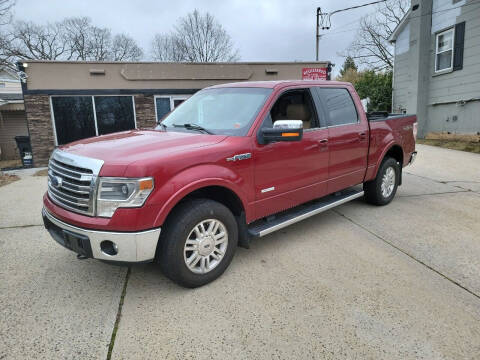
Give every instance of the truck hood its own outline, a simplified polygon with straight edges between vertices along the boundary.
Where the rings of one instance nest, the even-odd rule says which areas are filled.
[[[112,166],[126,166],[134,162],[151,160],[158,161],[160,157],[168,156],[176,153],[187,152],[200,147],[210,146],[218,143],[224,140],[228,136],[222,135],[214,135],[183,132],[148,130],[134,130],[130,131],[122,132],[82,140],[60,147],[61,150],[78,155],[103,160],[105,165]]]

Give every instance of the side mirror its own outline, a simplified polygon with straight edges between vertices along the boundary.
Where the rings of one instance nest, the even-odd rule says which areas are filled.
[[[261,129],[259,135],[258,140],[260,144],[265,144],[270,142],[283,141],[300,141],[303,136],[303,121],[299,120],[278,120],[273,123],[273,128],[265,128]]]

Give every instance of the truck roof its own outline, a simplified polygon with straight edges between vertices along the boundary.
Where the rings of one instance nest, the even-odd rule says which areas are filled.
[[[344,86],[351,85],[351,83],[326,80],[279,80],[275,81],[244,81],[240,82],[228,83],[215,85],[208,88],[220,88],[243,87],[270,88],[279,88],[287,86],[298,85],[310,85],[308,86],[317,85],[333,85]]]

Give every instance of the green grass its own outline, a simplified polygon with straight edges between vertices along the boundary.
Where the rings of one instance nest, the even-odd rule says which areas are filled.
[[[480,142],[472,142],[460,141],[448,140],[426,139],[417,139],[417,143],[422,144],[436,146],[450,149],[463,151],[480,154]]]

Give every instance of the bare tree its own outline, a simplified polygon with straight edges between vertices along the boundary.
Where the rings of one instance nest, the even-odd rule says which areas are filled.
[[[108,60],[119,61],[139,61],[143,56],[143,51],[137,44],[134,39],[124,34],[118,34],[112,37],[111,29],[97,27],[91,24],[91,20],[85,16],[81,18],[69,18],[64,21],[66,41],[69,43],[72,51],[72,57],[77,60],[87,60],[104,61]]]
[[[5,31],[0,35],[0,64],[14,68],[15,61],[19,59],[56,60],[130,61],[137,61],[143,56],[143,52],[133,39],[123,34],[112,36],[111,29],[94,26],[89,18],[83,17],[79,18],[69,18],[60,22],[43,25],[36,24],[32,22],[16,21]]]
[[[360,19],[360,28],[354,40],[347,50],[347,54],[342,54],[345,56],[350,56],[361,64],[373,70],[388,70],[393,68],[393,46],[389,43],[388,39],[392,34],[395,28],[401,21],[408,10],[410,5],[410,0],[389,0],[378,5],[375,12]]]
[[[123,34],[117,34],[113,39],[111,50],[111,59],[114,61],[123,61],[127,60],[132,61],[136,61],[140,60],[143,56],[143,52],[141,48],[136,44],[135,40],[128,36]]]
[[[65,19],[62,23],[64,30],[64,41],[68,44],[70,51],[70,60],[87,60],[91,51],[90,47],[91,45],[90,40],[90,36],[91,20],[87,17],[78,17],[76,18],[69,18]]]
[[[173,61],[175,62],[184,61],[183,57],[176,47],[175,44],[174,37],[171,35],[156,34],[153,40],[151,45],[152,49],[152,56],[154,60],[161,61]]]
[[[15,4],[15,0],[0,0],[0,25],[6,25],[10,23],[12,19],[12,15],[11,11]]]
[[[79,18],[69,18],[63,21],[62,24],[65,30],[64,35],[65,40],[69,45],[71,52],[70,58],[77,60],[89,60],[102,61],[109,60],[112,44],[112,38],[111,31],[106,28],[102,28],[92,25],[90,17],[81,17]]]
[[[87,60],[104,61],[111,59],[112,43],[112,38],[111,31],[106,28],[100,28],[93,25],[89,30],[89,56]]]
[[[19,58],[28,59],[34,59],[53,60],[63,58],[68,54],[68,50],[63,38],[61,26],[57,23],[52,24],[48,24],[44,26],[37,25],[31,22],[16,21],[8,32],[4,33],[0,41],[0,59],[3,64],[12,67],[15,60]]]
[[[234,46],[230,36],[218,21],[209,13],[202,14],[197,10],[195,10],[184,17],[179,19],[174,31],[167,35],[157,34],[152,43],[152,55],[155,60],[164,61],[208,62],[225,61],[235,61],[239,59],[238,51],[234,49]]]

